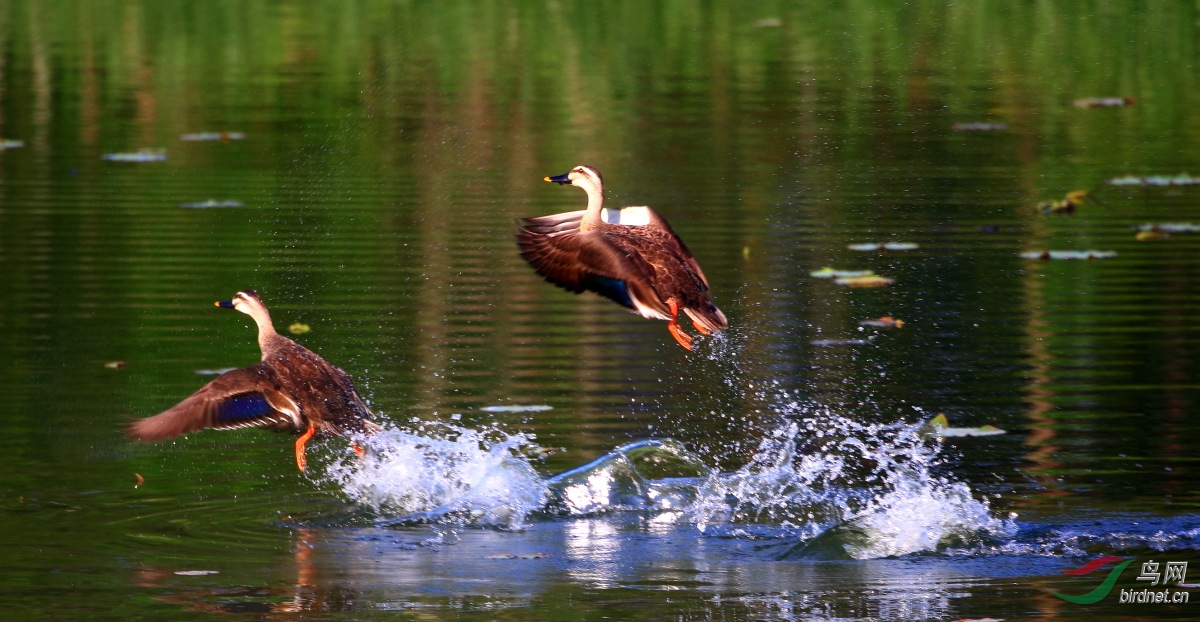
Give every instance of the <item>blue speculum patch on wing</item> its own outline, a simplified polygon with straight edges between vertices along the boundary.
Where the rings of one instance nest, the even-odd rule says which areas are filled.
[[[217,424],[234,425],[241,423],[250,423],[257,419],[261,419],[274,412],[273,408],[262,393],[253,392],[240,394],[232,396],[223,401],[218,411]]]
[[[587,278],[584,283],[587,288],[620,304],[628,308],[633,308],[633,302],[628,293],[626,285],[624,281],[607,277],[592,275]]]

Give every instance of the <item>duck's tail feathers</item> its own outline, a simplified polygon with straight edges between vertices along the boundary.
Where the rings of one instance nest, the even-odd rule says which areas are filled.
[[[728,322],[726,317],[721,310],[714,305],[709,304],[709,308],[685,308],[684,310],[691,319],[695,323],[714,333],[723,330],[728,327]]]

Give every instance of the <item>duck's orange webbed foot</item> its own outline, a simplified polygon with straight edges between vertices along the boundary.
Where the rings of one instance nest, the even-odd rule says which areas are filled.
[[[316,428],[310,424],[306,431],[296,440],[295,447],[295,451],[296,463],[300,471],[304,472],[306,469],[305,444],[316,434]]]
[[[677,342],[684,348],[689,351],[693,350],[692,342],[693,338],[682,330],[677,321],[677,317],[679,309],[678,304],[674,299],[668,302],[671,313],[671,318],[668,324],[668,329]]]
[[[356,454],[360,459],[364,458],[367,452],[366,449],[359,445],[356,441],[352,441],[351,446]]]
[[[682,328],[675,322],[673,321],[668,324],[668,329],[677,342],[684,348],[689,351],[693,350],[692,342],[693,338],[682,330]]]
[[[692,323],[695,329],[703,335],[708,336],[712,335],[712,332],[696,321],[692,319]]]

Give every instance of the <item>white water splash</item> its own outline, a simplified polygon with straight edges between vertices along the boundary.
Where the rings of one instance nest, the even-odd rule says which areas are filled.
[[[492,430],[479,431],[447,425],[425,424],[420,434],[391,429],[356,441],[368,451],[363,458],[347,460],[331,466],[325,477],[339,486],[348,497],[387,522],[446,522],[520,528],[531,514],[544,507],[548,493],[547,483],[520,452],[521,448],[531,445],[530,437],[521,433],[510,434]]]
[[[976,498],[967,484],[937,473],[941,443],[924,437],[916,423],[865,424],[823,408],[790,403],[777,407],[785,422],[760,443],[749,463],[732,473],[718,473],[677,442],[662,439],[628,444],[591,463],[550,479],[539,474],[523,451],[533,445],[531,436],[492,429],[480,431],[448,425],[424,424],[420,434],[395,430],[358,440],[369,449],[366,457],[333,465],[326,475],[351,499],[380,518],[379,523],[433,522],[521,528],[532,516],[568,518],[630,512],[652,515],[655,524],[693,525],[703,533],[740,533],[748,529],[797,542],[788,555],[830,554],[865,559],[960,548],[990,537],[1010,538],[1016,529],[1014,519],[995,519],[986,500]]]
[[[968,484],[935,474],[942,445],[925,437],[917,424],[864,424],[835,413],[824,407],[803,406],[794,402],[780,408],[791,422],[760,443],[752,461],[734,473],[715,475],[702,487],[692,518],[701,531],[716,523],[767,523],[786,527],[798,534],[802,542],[794,551],[802,554],[809,543],[833,544],[851,558],[865,559],[941,550],[985,537],[1010,537],[1017,532],[1014,517],[1004,520],[993,517],[987,500],[974,498]]]

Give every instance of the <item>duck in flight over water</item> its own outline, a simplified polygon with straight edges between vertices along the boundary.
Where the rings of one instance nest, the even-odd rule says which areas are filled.
[[[176,405],[160,414],[131,422],[126,431],[128,436],[140,441],[155,441],[168,439],[202,429],[228,430],[252,427],[301,433],[294,446],[297,467],[302,471],[306,469],[305,444],[318,432],[344,436],[355,433],[374,433],[383,429],[371,420],[371,413],[356,391],[350,376],[315,353],[275,331],[267,308],[256,291],[239,291],[231,300],[214,303],[218,307],[235,309],[250,316],[257,323],[262,359],[258,364],[226,372]]]
[[[706,336],[729,326],[726,317],[711,300],[708,281],[692,254],[663,218],[649,207],[627,207],[616,210],[603,208],[603,185],[600,172],[591,166],[578,166],[564,174],[544,178],[548,182],[575,186],[584,190],[588,199],[587,209],[520,220],[517,241],[523,258],[546,280],[571,292],[593,291],[644,317],[668,321],[668,331],[683,348],[692,350],[692,338],[679,326],[678,315],[682,311],[691,319],[694,327]]]

